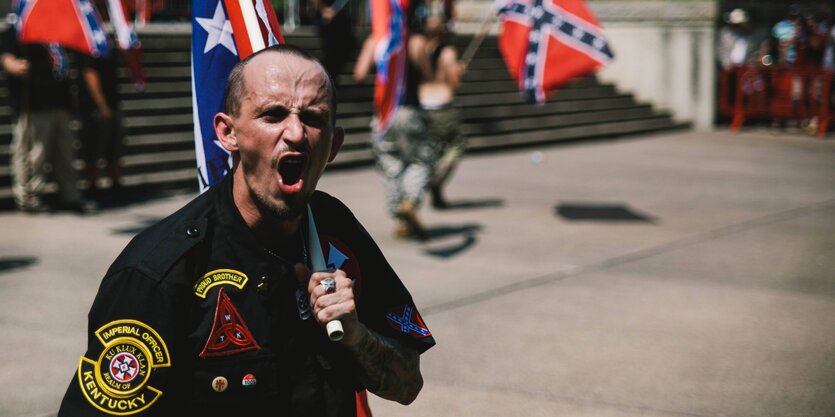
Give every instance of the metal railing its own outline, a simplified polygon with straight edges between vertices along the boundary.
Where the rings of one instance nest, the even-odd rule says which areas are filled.
[[[822,138],[827,132],[831,109],[833,71],[814,68],[797,68],[777,66],[745,65],[720,72],[719,82],[720,86],[719,108],[720,114],[731,117],[731,131],[739,131],[747,119],[756,118],[765,118],[773,120],[807,120],[809,130]]]

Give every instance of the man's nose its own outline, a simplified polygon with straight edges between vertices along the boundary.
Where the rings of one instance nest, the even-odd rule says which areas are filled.
[[[305,129],[303,124],[300,119],[298,114],[292,113],[285,118],[285,127],[282,134],[282,139],[295,147],[302,145],[306,138]]]

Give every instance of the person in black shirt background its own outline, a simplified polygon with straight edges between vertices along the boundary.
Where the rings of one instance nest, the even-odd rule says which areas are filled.
[[[56,44],[19,44],[13,24],[2,35],[0,42],[0,65],[10,76],[11,91],[18,120],[14,129],[12,144],[12,158],[13,196],[18,207],[25,212],[36,213],[49,211],[53,209],[44,199],[49,173],[58,186],[58,207],[82,213],[93,213],[98,207],[92,202],[84,200],[78,188],[77,173],[72,164],[74,158],[73,135],[70,129],[71,111],[70,83],[69,78],[73,56]]]
[[[81,153],[85,163],[84,174],[90,185],[90,190],[96,190],[100,176],[99,163],[102,159],[106,165],[106,171],[111,181],[111,189],[118,189],[121,185],[124,130],[119,104],[117,69],[119,62],[119,49],[113,48],[109,55],[97,57],[83,56],[81,60],[81,77],[83,81],[79,96],[79,114],[82,125],[80,135],[82,143]]]

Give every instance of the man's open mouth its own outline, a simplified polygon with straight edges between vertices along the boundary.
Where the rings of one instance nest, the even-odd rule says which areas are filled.
[[[302,155],[287,155],[280,158],[278,166],[278,173],[280,177],[280,182],[284,191],[295,191],[296,188],[300,188],[304,178],[303,177],[304,170],[306,163],[306,158]]]

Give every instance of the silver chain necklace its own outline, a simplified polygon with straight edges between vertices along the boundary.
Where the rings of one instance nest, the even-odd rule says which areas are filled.
[[[297,286],[295,295],[296,303],[300,319],[304,321],[310,319],[312,315],[309,302],[309,296],[306,290],[298,287]],[[301,228],[299,230],[299,236],[302,246],[303,261],[306,266],[311,267],[309,258],[309,254],[306,241]],[[262,245],[262,249],[275,258],[279,260],[287,261],[286,260]]]

